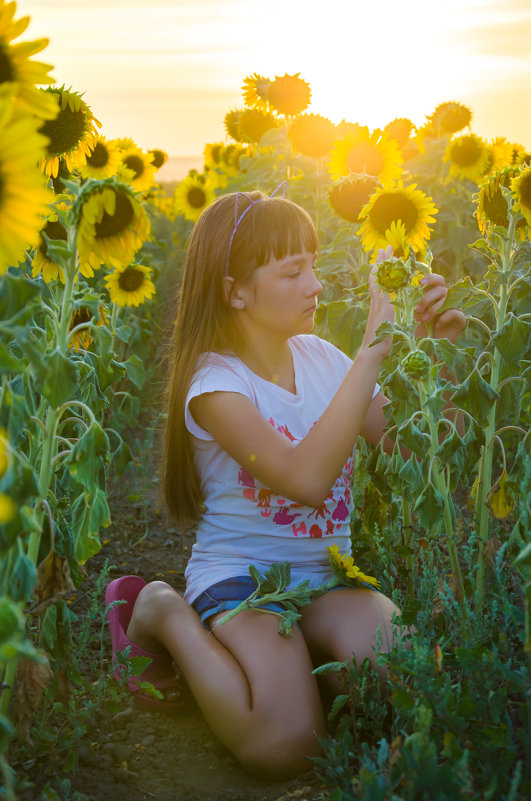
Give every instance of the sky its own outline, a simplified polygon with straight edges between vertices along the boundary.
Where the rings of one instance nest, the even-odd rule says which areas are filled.
[[[241,86],[245,77],[256,73],[272,79],[277,75],[298,73],[311,85],[312,101],[308,111],[329,117],[335,123],[343,119],[378,128],[397,117],[407,117],[421,126],[439,103],[452,100],[467,104],[473,111],[472,131],[488,139],[501,135],[531,150],[531,0],[266,0],[17,0],[17,17],[29,15],[32,21],[20,41],[48,37],[51,43],[34,58],[54,65],[52,75],[57,83],[80,92],[102,124],[102,133],[109,137],[131,137],[141,148],[160,148],[173,156],[200,156],[207,142],[228,141],[223,123],[227,111],[243,106]]]

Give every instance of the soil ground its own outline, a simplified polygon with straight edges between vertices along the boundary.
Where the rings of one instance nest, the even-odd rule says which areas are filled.
[[[308,773],[286,782],[262,781],[245,772],[235,759],[213,735],[192,698],[185,691],[182,708],[177,715],[141,710],[124,691],[123,706],[118,712],[110,712],[103,703],[92,717],[90,729],[78,751],[78,764],[73,773],[68,774],[71,789],[63,795],[60,783],[65,776],[64,767],[59,760],[35,758],[15,767],[22,770],[34,786],[20,796],[21,801],[40,801],[43,788],[48,783],[55,788],[61,801],[76,799],[76,792],[91,801],[147,801],[154,798],[166,801],[321,801],[329,796],[311,767]],[[90,599],[105,563],[112,567],[108,580],[119,575],[136,574],[147,580],[164,579],[182,593],[184,589],[184,571],[193,541],[191,536],[184,539],[173,529],[166,527],[165,516],[156,501],[156,479],[145,470],[130,468],[122,478],[115,480],[110,489],[112,524],[103,534],[104,547],[86,565],[87,577],[69,604],[78,617],[78,627],[88,613]],[[103,632],[104,668],[110,672],[110,636],[106,625]],[[94,659],[88,659],[86,669],[81,667],[90,683],[98,680]],[[101,648],[101,641],[96,638],[90,644],[96,658]],[[104,606],[102,589],[99,599],[101,614]]]

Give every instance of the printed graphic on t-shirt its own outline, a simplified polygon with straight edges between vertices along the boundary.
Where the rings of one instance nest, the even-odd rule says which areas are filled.
[[[294,537],[313,537],[318,538],[334,534],[336,530],[341,529],[350,514],[352,472],[353,468],[353,459],[351,455],[345,464],[342,472],[323,503],[308,512],[308,508],[279,495],[268,488],[258,487],[252,474],[243,468],[239,468],[238,481],[243,497],[256,506],[257,513],[271,519],[273,523],[279,526],[290,527]],[[299,440],[290,432],[287,425],[278,425],[271,417],[268,422],[293,443]]]

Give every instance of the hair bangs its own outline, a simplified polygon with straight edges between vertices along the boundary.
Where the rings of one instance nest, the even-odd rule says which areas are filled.
[[[234,259],[246,273],[269,262],[273,258],[279,261],[287,256],[303,252],[315,253],[318,249],[318,236],[313,221],[307,212],[298,205],[287,199],[279,197],[273,197],[254,204],[252,209],[245,216],[236,235],[237,245]]]

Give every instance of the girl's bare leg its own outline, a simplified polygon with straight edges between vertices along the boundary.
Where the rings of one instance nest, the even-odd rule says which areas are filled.
[[[307,607],[303,609],[300,624],[306,642],[315,662],[320,663],[328,661],[351,661],[354,653],[358,667],[366,657],[382,676],[386,671],[377,666],[375,648],[386,653],[393,647],[393,626],[391,622],[393,615],[400,612],[393,602],[382,594],[368,589],[360,588],[335,590],[318,597]],[[328,674],[325,682],[329,690],[337,694],[342,688],[335,674]]]
[[[167,649],[182,672],[201,710],[214,732],[244,766],[256,773],[273,778],[281,778],[309,770],[312,764],[304,758],[320,753],[314,731],[321,736],[326,729],[316,680],[312,675],[312,664],[301,630],[295,630],[292,639],[278,635],[278,616],[256,611],[246,611],[210,632],[203,628],[198,614],[165,582],[152,582],[143,589],[137,599],[127,634],[131,641],[148,650]]]

